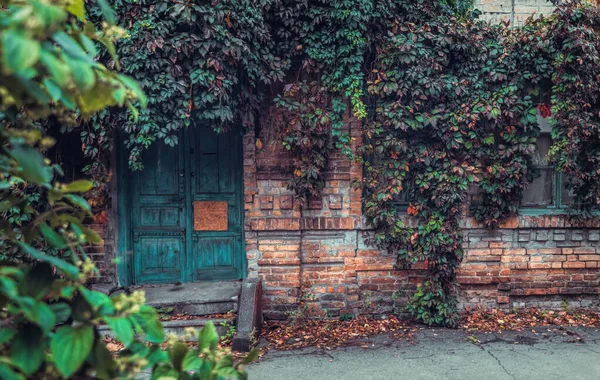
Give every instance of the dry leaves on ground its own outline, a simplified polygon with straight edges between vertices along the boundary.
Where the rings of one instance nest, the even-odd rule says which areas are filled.
[[[399,320],[392,315],[389,319],[370,319],[366,317],[358,317],[349,321],[341,321],[337,319],[328,319],[308,320],[303,323],[293,324],[288,322],[272,321],[265,322],[261,336],[268,342],[268,348],[273,348],[281,350],[288,350],[306,347],[329,348],[344,346],[353,340],[383,333],[390,333],[399,339],[405,339],[413,342],[415,329],[404,322]]]
[[[508,312],[496,309],[489,310],[479,309],[465,312],[460,322],[460,328],[472,331],[490,331],[513,330],[521,330],[536,326],[573,326],[600,327],[600,313],[590,311],[578,310],[552,311],[530,308]]]

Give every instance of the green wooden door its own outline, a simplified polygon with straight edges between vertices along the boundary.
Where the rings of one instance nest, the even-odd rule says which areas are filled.
[[[176,147],[169,147],[162,143],[154,143],[144,155],[144,170],[133,174],[132,183],[131,237],[133,254],[132,263],[132,283],[138,284],[237,279],[243,277],[244,263],[242,253],[243,230],[242,225],[242,206],[241,135],[234,132],[218,135],[208,128],[196,128],[181,133],[179,143]],[[226,202],[227,224],[218,231],[212,231],[208,228],[194,228],[194,202]]]
[[[216,134],[209,128],[197,128],[192,131],[191,142],[195,158],[191,163],[192,186],[191,190],[192,202],[227,202],[227,225],[226,230],[218,231],[192,229],[192,239],[191,250],[195,259],[193,265],[193,280],[221,280],[241,277],[242,255],[237,253],[242,251],[242,218],[243,208],[241,188],[242,177],[241,162],[241,137],[239,133]]]

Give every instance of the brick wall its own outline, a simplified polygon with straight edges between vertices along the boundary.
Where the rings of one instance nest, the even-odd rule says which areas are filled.
[[[332,161],[322,199],[314,199],[301,210],[286,185],[289,177],[289,158],[278,144],[267,144],[258,151],[255,142],[257,137],[249,131],[244,142],[246,231],[246,246],[250,278],[260,276],[263,281],[264,308],[269,318],[283,318],[287,312],[294,310],[300,298],[331,314],[383,313],[401,309],[405,305],[407,297],[422,278],[422,264],[405,271],[393,270],[395,256],[366,245],[364,240],[370,232],[362,217],[361,192],[352,188],[352,179],[361,177],[361,166],[341,156],[335,156]],[[523,306],[560,307],[564,299],[573,307],[599,306],[600,222],[598,218],[579,223],[566,216],[518,216],[494,231],[481,228],[471,217],[463,219],[466,255],[459,273],[461,307],[504,307]],[[358,137],[359,125],[351,124],[351,135]]]
[[[496,307],[531,306],[554,308],[560,306],[564,299],[574,307],[600,307],[599,293],[600,272],[598,268],[600,257],[599,241],[600,237],[600,222],[598,218],[583,222],[578,222],[564,215],[531,217],[521,216],[513,219],[502,228],[494,231],[472,228],[465,229],[466,255],[460,268],[459,281],[462,285],[461,305],[472,307],[483,304]],[[471,227],[472,220],[468,220],[465,227]]]

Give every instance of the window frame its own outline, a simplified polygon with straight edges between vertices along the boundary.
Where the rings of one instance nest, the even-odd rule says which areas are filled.
[[[567,204],[563,204],[563,187],[564,173],[556,171],[555,165],[541,165],[535,167],[541,169],[553,169],[553,200],[552,205],[544,206],[526,206],[522,205],[522,199],[519,208],[519,214],[526,215],[537,215],[560,214],[566,214],[574,208]],[[551,132],[552,128],[549,122],[550,117],[546,118],[542,117],[538,110],[537,120],[541,131],[540,137],[543,135],[549,135],[551,139]]]
[[[519,213],[525,215],[557,214],[566,214],[568,210],[572,210],[570,205],[562,203],[563,177],[563,173],[555,170],[553,172],[553,200],[552,205],[545,206],[523,206],[522,203],[519,207]],[[545,166],[537,168],[555,168],[552,166]]]

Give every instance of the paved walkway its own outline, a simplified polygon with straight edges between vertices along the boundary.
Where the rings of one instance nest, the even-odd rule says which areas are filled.
[[[581,328],[539,328],[525,332],[476,333],[472,339],[465,331],[438,329],[423,329],[418,332],[414,346],[404,341],[397,341],[384,335],[358,342],[354,347],[341,348],[329,351],[312,348],[294,351],[270,351],[256,363],[247,367],[250,380],[328,380],[339,379],[348,380],[403,379],[410,380],[441,379],[531,380],[535,379],[552,380],[600,380],[600,330]]]

